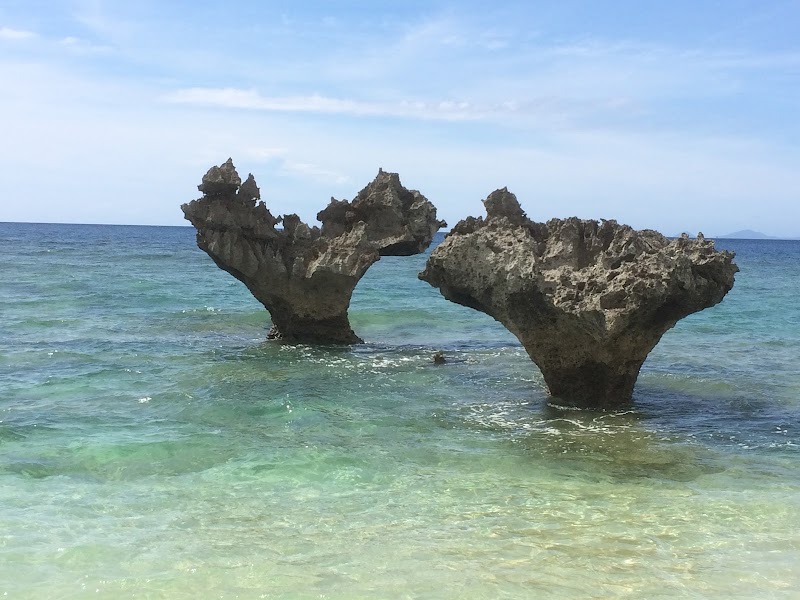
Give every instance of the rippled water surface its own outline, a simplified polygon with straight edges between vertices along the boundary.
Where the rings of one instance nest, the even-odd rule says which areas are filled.
[[[726,240],[743,272],[722,305],[686,319],[666,335],[643,367],[632,410],[621,413],[570,412],[548,406],[543,380],[514,338],[488,316],[448,303],[416,276],[426,257],[385,258],[371,268],[354,295],[350,319],[366,343],[352,348],[285,346],[265,340],[269,316],[244,288],[196,248],[191,228],[0,224],[0,596],[12,598],[324,598],[798,598],[800,574],[800,242]],[[434,367],[430,355],[442,348],[450,362]]]

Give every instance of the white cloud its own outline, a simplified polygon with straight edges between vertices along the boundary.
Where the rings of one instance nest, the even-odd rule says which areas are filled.
[[[300,161],[291,158],[292,152],[287,148],[253,146],[241,148],[237,154],[237,160],[258,163],[274,163],[279,171],[294,176],[300,176],[306,178],[311,178],[322,183],[328,183],[338,185],[346,184],[351,180],[348,176],[337,171],[307,162]]]
[[[233,88],[190,88],[175,91],[164,96],[162,100],[171,103],[224,108],[258,110],[262,111],[352,115],[357,116],[390,117],[402,117],[423,119],[462,120],[482,118],[496,112],[497,108],[488,107],[483,109],[476,108],[463,101],[442,101],[424,102],[404,100],[390,103],[333,98],[319,95],[274,97],[264,96],[255,90],[248,90]]]
[[[106,53],[112,50],[109,46],[95,44],[84,39],[71,35],[58,38],[53,38],[41,35],[35,32],[23,30],[18,30],[5,27],[0,28],[0,41],[18,42],[36,39],[39,42],[37,50],[44,51],[54,51],[57,53],[67,50],[73,54],[82,55]]]
[[[348,183],[351,179],[346,175],[308,163],[292,161],[284,161],[282,166],[283,170],[287,172],[311,177],[323,183],[330,183],[340,185]]]
[[[98,38],[113,44],[130,42],[146,24],[132,17],[137,12],[136,8],[145,7],[144,3],[139,3],[128,6],[122,5],[117,9],[112,3],[96,0],[76,0],[74,4],[75,10],[71,17]],[[119,10],[123,13],[128,13],[127,17],[115,14],[115,10]]]
[[[285,148],[268,147],[258,146],[251,146],[242,149],[242,155],[246,160],[250,160],[256,162],[267,162],[275,159],[284,157],[289,151]]]
[[[39,36],[34,32],[23,30],[19,30],[6,27],[2,27],[0,30],[0,40],[11,41],[19,41],[33,39]]]
[[[233,88],[190,88],[176,91],[165,96],[164,100],[173,103],[226,108],[289,112],[351,113],[356,114],[381,114],[378,106],[365,103],[329,98],[321,96],[271,97],[262,96],[258,91]]]
[[[25,61],[0,56],[0,79],[18,82],[0,97],[0,113],[16,115],[3,131],[12,142],[0,149],[0,160],[17,177],[0,181],[0,197],[32,197],[30,182],[35,182],[33,203],[0,203],[0,220],[26,218],[182,224],[178,204],[192,197],[204,170],[232,156],[241,173],[253,172],[273,213],[295,212],[309,222],[330,196],[350,198],[382,168],[400,172],[404,184],[428,195],[451,225],[467,214],[481,214],[480,198],[507,184],[535,219],[557,216],[607,217],[672,233],[686,227],[711,233],[748,228],[795,236],[800,180],[796,122],[786,117],[777,133],[753,125],[752,114],[768,114],[771,100],[797,97],[797,90],[775,95],[760,86],[765,68],[790,73],[800,60],[796,54],[673,47],[647,43],[588,40],[547,44],[541,36],[525,38],[512,27],[492,30],[491,23],[465,23],[454,16],[359,29],[344,16],[325,22],[315,16],[312,27],[293,12],[292,31],[275,38],[242,35],[247,54],[237,54],[225,24],[200,45],[187,36],[198,23],[176,26],[90,12],[88,38],[113,45],[115,53],[95,62],[90,43],[65,31],[39,45]],[[326,43],[308,44],[322,33]]]
[[[571,99],[552,97],[530,97],[523,101],[500,98],[481,103],[464,100],[400,99],[390,102],[354,100],[317,95],[305,96],[265,96],[253,89],[223,88],[186,88],[165,94],[160,98],[167,103],[214,108],[250,110],[270,112],[305,113],[367,117],[385,117],[456,122],[465,121],[507,120],[512,117],[523,117],[529,120],[552,124],[558,122],[567,113],[576,115],[588,111],[630,109],[630,103],[625,98],[612,98],[602,101],[582,102]]]
[[[112,52],[113,50],[110,46],[94,44],[86,40],[72,36],[68,36],[58,40],[58,45],[63,48],[76,55],[106,54]]]
[[[253,172],[273,213],[296,212],[309,223],[331,195],[350,198],[382,168],[400,173],[404,184],[427,195],[451,225],[468,214],[482,214],[481,198],[505,184],[517,194],[531,217],[542,220],[554,216],[607,217],[672,233],[687,227],[712,234],[750,227],[776,234],[797,235],[793,219],[763,223],[764,215],[796,214],[795,202],[800,193],[798,149],[732,135],[709,136],[698,132],[626,132],[610,128],[562,127],[505,129],[478,122],[475,137],[462,137],[462,122],[444,121],[432,127],[429,120],[408,119],[400,123],[372,118],[368,121],[321,117],[309,120],[307,112],[263,110],[219,110],[191,104],[152,102],[159,94],[140,85],[120,88],[120,81],[86,79],[54,69],[4,68],[0,60],[0,76],[20,82],[11,95],[0,97],[0,112],[18,115],[6,133],[14,143],[0,149],[0,161],[18,176],[0,183],[0,197],[31,196],[24,182],[36,181],[37,201],[23,205],[0,203],[0,220],[44,220],[181,224],[178,204],[191,198],[205,169],[232,156],[241,173]],[[262,97],[253,91],[240,96],[234,90],[232,104],[261,107]],[[406,115],[430,109],[430,103],[408,104]],[[317,99],[305,105],[306,111],[331,105]],[[471,106],[455,105],[433,110],[471,110]],[[276,105],[299,104],[296,99],[283,99]]]

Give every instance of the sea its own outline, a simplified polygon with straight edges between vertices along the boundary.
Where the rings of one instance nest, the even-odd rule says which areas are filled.
[[[614,412],[567,410],[550,405],[542,377],[513,336],[488,316],[444,300],[436,290],[416,278],[427,256],[385,257],[371,267],[354,292],[350,312],[353,328],[366,342],[352,347],[289,345],[267,340],[269,315],[247,290],[196,247],[193,228],[3,223],[0,227],[0,598],[528,599],[533,598],[800,598],[800,241],[719,240],[716,247],[735,250],[740,270],[734,287],[721,304],[680,321],[655,348],[642,369],[630,409]],[[432,355],[443,350],[447,364],[434,365]]]

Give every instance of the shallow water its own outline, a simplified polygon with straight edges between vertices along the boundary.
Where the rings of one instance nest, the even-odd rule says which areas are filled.
[[[742,271],[723,304],[686,319],[666,335],[644,366],[631,411],[606,414],[549,407],[541,376],[513,337],[489,317],[447,302],[416,276],[426,257],[385,258],[371,268],[355,292],[350,320],[367,343],[350,348],[285,346],[265,340],[269,316],[243,287],[196,248],[191,228],[0,224],[0,593],[12,598],[528,598],[540,596],[555,598],[794,598],[800,588],[800,366],[800,267],[800,242],[729,241]],[[431,355],[442,348],[449,364],[432,366]]]

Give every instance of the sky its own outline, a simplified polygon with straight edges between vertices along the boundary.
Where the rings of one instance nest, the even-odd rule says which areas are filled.
[[[207,168],[231,157],[243,178],[252,171],[273,214],[297,213],[310,224],[331,198],[352,199],[381,169],[398,172],[405,187],[422,191],[451,226],[463,217],[484,215],[481,199],[507,185],[533,220],[572,216],[610,219],[672,235],[684,231],[718,235],[749,228],[777,236],[800,237],[800,0],[699,0],[419,1],[217,1],[0,0],[0,221],[183,225],[180,204],[200,195],[196,188]]]

